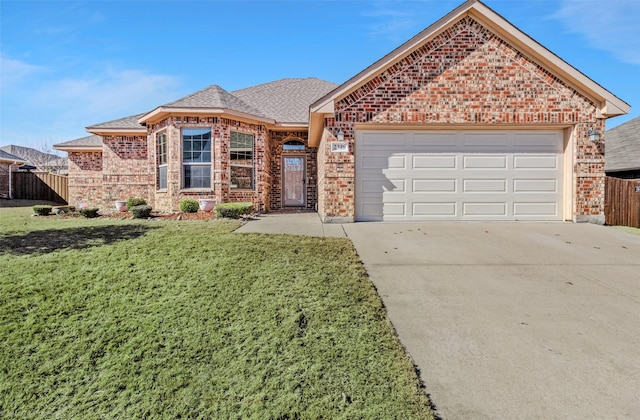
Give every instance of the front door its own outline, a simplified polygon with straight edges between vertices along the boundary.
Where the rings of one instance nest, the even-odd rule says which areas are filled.
[[[301,156],[285,156],[283,159],[283,174],[284,206],[305,206],[305,157]]]

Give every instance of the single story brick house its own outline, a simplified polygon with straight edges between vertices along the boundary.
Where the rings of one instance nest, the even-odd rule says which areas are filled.
[[[7,152],[0,150],[0,198],[13,198],[12,189],[12,174],[17,171],[19,166],[25,163],[25,160]]]
[[[341,85],[315,79],[284,79],[231,92],[214,85],[145,113],[88,127],[91,136],[60,144],[55,148],[69,152],[70,201],[82,201],[105,208],[130,196],[144,196],[155,209],[176,210],[185,197],[212,198],[219,202],[252,201],[261,212],[290,207],[316,209],[324,222],[416,220],[567,220],[604,223],[604,143],[605,119],[628,113],[630,106],[532,39],[480,1],[469,0]]]

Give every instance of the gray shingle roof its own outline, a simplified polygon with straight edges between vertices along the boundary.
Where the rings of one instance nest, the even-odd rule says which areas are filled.
[[[315,78],[286,78],[280,80],[238,90],[232,92],[232,94],[259,109],[264,116],[274,119],[281,123],[308,123],[309,115],[309,106],[314,102],[339,86],[334,83]]]
[[[25,162],[25,160],[21,158],[9,153],[2,150],[0,150],[0,160],[11,161]]]
[[[216,85],[212,85],[208,87],[177,100],[161,106],[163,108],[219,108],[230,109],[258,116],[265,116],[262,111],[258,109]]]
[[[604,136],[605,144],[605,171],[618,171],[640,169],[640,116],[636,118],[607,131]]]
[[[98,147],[102,146],[102,137],[97,135],[88,136],[53,145],[55,147]]]
[[[96,124],[87,127],[87,129],[144,129],[145,127],[138,123],[138,119],[144,114],[138,114],[110,121]]]

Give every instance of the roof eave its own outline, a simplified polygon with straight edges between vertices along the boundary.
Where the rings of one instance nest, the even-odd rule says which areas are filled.
[[[86,127],[86,131],[92,134],[103,136],[126,135],[143,135],[147,133],[147,129],[143,127],[137,128],[112,128],[90,127]]]
[[[267,124],[276,124],[276,121],[272,119],[243,112],[227,108],[205,108],[183,107],[159,107],[149,113],[141,117],[138,121],[141,124],[155,123],[168,116],[173,114],[188,115],[198,114],[222,116],[232,116],[240,119]]]
[[[102,146],[86,146],[88,145],[82,146],[68,146],[61,144],[56,144],[58,145],[53,145],[54,149],[67,152],[101,152],[102,150]]]

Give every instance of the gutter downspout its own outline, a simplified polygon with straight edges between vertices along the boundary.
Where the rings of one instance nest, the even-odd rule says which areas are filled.
[[[18,161],[14,161],[14,163],[10,164],[9,165],[9,199],[13,199],[12,190],[12,166],[18,164]]]

